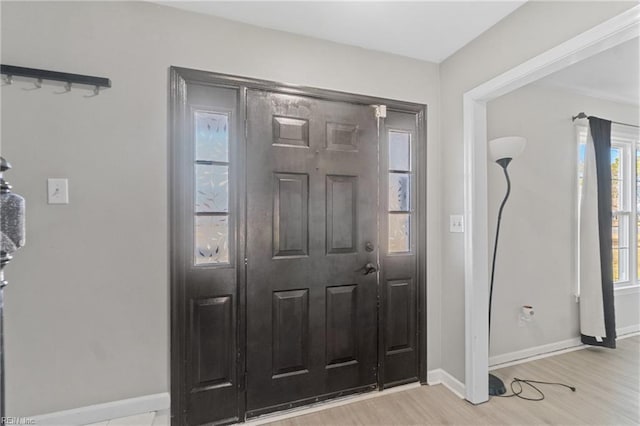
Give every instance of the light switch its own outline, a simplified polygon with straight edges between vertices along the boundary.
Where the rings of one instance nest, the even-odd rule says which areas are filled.
[[[464,216],[462,215],[450,215],[450,232],[453,233],[460,233],[464,232]]]
[[[47,187],[48,195],[48,204],[69,204],[68,183],[68,179],[64,178],[49,178]]]

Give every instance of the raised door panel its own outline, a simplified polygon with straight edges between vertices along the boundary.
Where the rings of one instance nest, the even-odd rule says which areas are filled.
[[[309,122],[308,120],[295,117],[289,117],[273,116],[272,120],[273,126],[273,144],[275,145],[291,147],[309,147]]]
[[[414,330],[415,330],[414,306],[415,300],[413,296],[413,287],[411,279],[406,281],[391,281],[387,283],[386,312],[386,350],[388,355],[400,351],[408,351],[412,350],[415,342]]]
[[[327,194],[326,209],[326,231],[327,253],[351,253],[356,252],[357,232],[357,177],[351,176],[336,176],[328,175],[326,181]]]
[[[233,316],[232,301],[232,296],[219,296],[221,297],[204,298],[193,300],[191,312],[193,334],[191,339],[192,345],[192,385],[191,392],[197,392],[220,386],[231,385],[234,351],[234,344],[233,339],[235,327]]]
[[[274,201],[273,224],[273,257],[304,256],[308,254],[308,182],[309,178],[307,174],[277,173],[274,176]]]
[[[277,291],[273,293],[272,323],[273,337],[272,348],[273,352],[272,365],[273,378],[308,373],[308,355],[309,327],[308,290]]]
[[[326,358],[327,368],[334,368],[357,363],[357,299],[356,295],[357,289],[357,285],[346,285],[326,288]]]
[[[417,365],[417,324],[415,288],[414,280],[409,279],[387,281],[386,285],[384,307],[384,355],[385,359],[383,379],[384,387],[392,386],[416,380],[418,376]]]
[[[328,150],[345,151],[354,152],[358,150],[358,143],[357,136],[358,138],[357,126],[352,124],[346,124],[330,122],[327,122],[326,127],[326,144]]]

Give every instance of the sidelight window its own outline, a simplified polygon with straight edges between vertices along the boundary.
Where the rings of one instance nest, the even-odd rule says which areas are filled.
[[[194,261],[195,265],[229,264],[230,260],[229,235],[230,224],[229,207],[229,173],[230,169],[229,154],[229,115],[225,113],[202,111],[195,111],[193,119],[194,123],[195,152],[194,207]]]
[[[391,130],[388,133],[389,164],[388,177],[388,247],[389,253],[402,253],[411,251],[411,224],[412,194],[411,189],[412,181],[411,134],[405,131]]]

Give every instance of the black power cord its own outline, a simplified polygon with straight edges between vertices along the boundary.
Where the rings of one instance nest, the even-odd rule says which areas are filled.
[[[545,399],[544,393],[537,387],[533,384],[540,384],[560,386],[567,388],[573,392],[577,391],[575,387],[563,383],[551,382],[538,381],[525,379],[514,378],[510,385],[512,393],[508,395],[496,395],[496,396],[505,398],[510,397],[518,397],[518,398],[530,401],[541,401]],[[527,397],[522,395],[524,389],[522,384],[527,385],[538,393],[540,397]],[[516,384],[520,389],[515,389]]]

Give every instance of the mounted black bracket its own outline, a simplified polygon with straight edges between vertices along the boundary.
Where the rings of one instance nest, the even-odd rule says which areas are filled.
[[[44,80],[66,82],[68,89],[73,84],[77,84],[93,86],[98,90],[101,88],[111,88],[111,80],[107,78],[94,76],[69,73],[47,70],[1,64],[1,74],[5,75],[8,84],[11,84],[12,77],[18,76],[36,79],[36,87],[40,87],[41,82]]]

